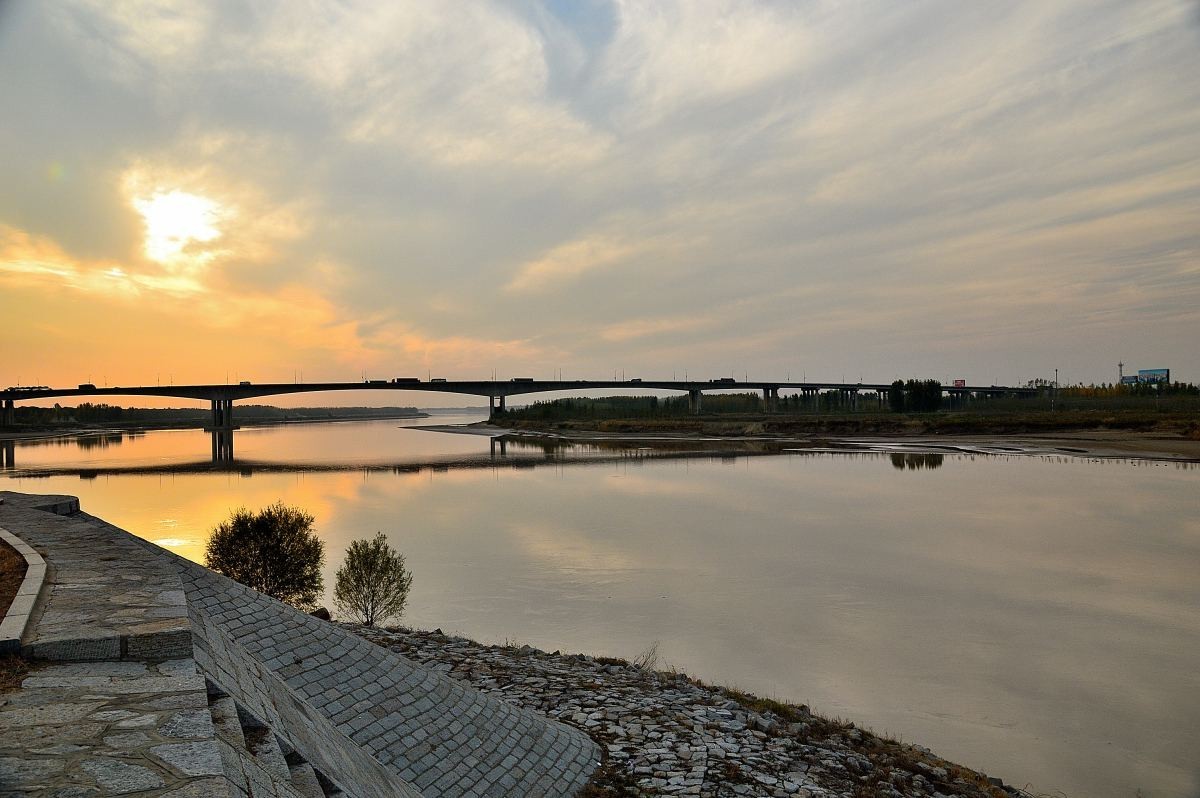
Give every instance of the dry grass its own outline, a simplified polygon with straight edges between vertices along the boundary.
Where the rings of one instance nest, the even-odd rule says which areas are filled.
[[[18,656],[12,655],[0,656],[0,692],[18,689],[22,681],[32,668],[32,663]]]
[[[17,592],[23,579],[26,568],[26,562],[21,555],[5,543],[0,542],[0,617],[6,612]]]

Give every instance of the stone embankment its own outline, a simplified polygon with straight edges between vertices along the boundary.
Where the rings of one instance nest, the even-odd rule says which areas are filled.
[[[928,796],[932,798],[1014,798],[1025,793],[945,760],[922,748],[886,740],[846,723],[831,721],[812,714],[806,707],[780,704],[697,682],[682,674],[653,671],[624,661],[578,655],[551,654],[528,647],[495,647],[435,632],[402,629],[382,630],[346,625],[369,640],[520,707],[539,711],[585,732],[604,748],[605,760],[590,786],[591,795],[683,795],[729,798],[736,796],[823,798]]]
[[[16,641],[32,667],[15,689],[0,693],[0,796],[79,798],[133,794],[143,798],[334,798],[447,798],[508,795],[570,798],[583,787],[598,763],[601,751],[588,736],[535,712],[516,707],[217,575],[84,513],[72,497],[46,497],[0,492],[0,527],[45,559],[45,576]]]

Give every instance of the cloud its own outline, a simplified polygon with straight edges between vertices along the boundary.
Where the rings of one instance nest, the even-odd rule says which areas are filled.
[[[616,361],[645,375],[677,366],[726,374],[734,361],[753,371],[873,369],[911,373],[978,363],[986,382],[1001,377],[977,355],[977,341],[1015,378],[1053,356],[1106,376],[1113,347],[1200,374],[1200,356],[1186,343],[1197,297],[1200,83],[1177,79],[1200,68],[1190,1],[957,4],[604,3],[548,7],[474,0],[447,8],[423,3],[231,3],[200,8],[171,3],[23,5],[5,13],[0,71],[22,78],[0,83],[7,124],[0,129],[0,222],[7,231],[6,284],[67,285],[108,297],[247,297],[265,307],[315,307],[348,362],[445,358],[474,373],[548,356],[577,372],[610,372]],[[213,202],[212,235],[182,235],[168,264],[145,257],[145,222],[133,205],[174,191]]]
[[[697,105],[728,101],[796,71],[804,63],[810,44],[807,29],[796,6],[736,3],[723,0],[690,1],[652,3],[618,2],[618,25],[615,38],[605,54],[604,77],[607,89],[625,97],[616,116],[623,126],[641,127],[660,124],[665,117]]]
[[[508,290],[520,292],[533,292],[546,290],[556,283],[574,278],[588,272],[618,263],[645,249],[645,244],[619,240],[601,235],[597,235],[559,245],[541,257],[523,265],[507,286]]]
[[[625,342],[651,336],[660,336],[667,334],[693,331],[713,324],[712,319],[694,318],[667,318],[655,319],[651,318],[625,321],[605,327],[601,332],[601,337],[608,341]]]

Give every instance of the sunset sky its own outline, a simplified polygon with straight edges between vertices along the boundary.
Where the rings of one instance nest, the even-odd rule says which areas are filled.
[[[1200,3],[1150,0],[993,2],[522,2],[0,2],[0,385],[102,383],[353,380],[396,376],[585,378],[694,376],[881,381],[914,376],[1003,384],[1061,373],[1065,381],[1114,381],[1117,368],[1171,367],[1175,379],[1200,380]]]

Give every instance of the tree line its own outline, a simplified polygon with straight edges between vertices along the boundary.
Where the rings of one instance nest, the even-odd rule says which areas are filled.
[[[126,408],[105,403],[84,402],[75,407],[65,407],[56,402],[51,408],[32,405],[18,405],[15,409],[16,423],[29,425],[77,423],[82,424],[146,423],[205,423],[211,418],[211,411],[207,408]],[[281,408],[268,405],[238,404],[235,411],[239,420],[261,421],[317,420],[326,418],[415,416],[421,414],[417,407],[393,407]]]

